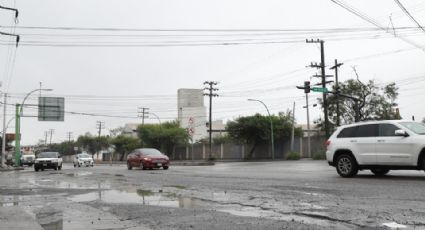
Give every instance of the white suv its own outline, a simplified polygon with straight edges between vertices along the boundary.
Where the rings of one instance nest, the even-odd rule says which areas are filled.
[[[326,156],[329,165],[336,167],[338,174],[343,177],[351,177],[357,174],[358,170],[369,169],[376,175],[381,176],[386,174],[391,170],[409,169],[414,170],[425,170],[425,124],[410,121],[394,120],[386,120],[384,121],[363,122],[339,127],[326,142],[327,149]]]

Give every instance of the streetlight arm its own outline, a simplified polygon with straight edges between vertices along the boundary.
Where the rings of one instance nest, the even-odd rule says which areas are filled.
[[[52,91],[52,89],[36,89],[32,91],[27,94],[24,98],[21,104],[20,111],[20,115],[22,115],[23,111],[24,104],[28,97],[33,93],[39,91]]]

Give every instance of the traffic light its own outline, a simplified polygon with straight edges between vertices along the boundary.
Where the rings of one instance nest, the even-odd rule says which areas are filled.
[[[304,81],[304,92],[306,93],[310,93],[310,81]]]

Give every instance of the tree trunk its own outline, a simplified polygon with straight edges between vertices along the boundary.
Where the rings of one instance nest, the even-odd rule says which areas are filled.
[[[258,145],[259,144],[255,143],[254,144],[246,158],[247,159],[252,159],[253,157],[254,152],[256,148]]]

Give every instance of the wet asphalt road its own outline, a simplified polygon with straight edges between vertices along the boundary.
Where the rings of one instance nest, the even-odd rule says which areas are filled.
[[[425,229],[425,173],[421,171],[392,171],[385,177],[375,177],[368,171],[361,171],[357,177],[348,179],[339,177],[334,168],[328,166],[325,161],[302,160],[298,161],[218,163],[214,166],[173,166],[168,170],[127,170],[125,165],[97,165],[92,168],[74,168],[70,165],[65,165],[61,171],[48,170],[41,172],[34,172],[30,167],[22,171],[0,172],[0,229],[21,229],[27,221],[32,229],[58,230],[67,229],[388,229],[392,228],[415,229]],[[12,219],[23,220],[19,225],[10,224]]]

